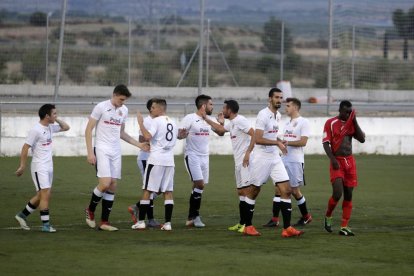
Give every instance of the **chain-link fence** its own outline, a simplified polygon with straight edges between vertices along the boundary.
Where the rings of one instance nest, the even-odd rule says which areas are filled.
[[[67,0],[67,7],[60,84],[69,85],[91,85],[112,86],[117,83],[125,83],[135,86],[198,86],[200,0],[91,1]],[[273,86],[280,80],[289,80],[294,87],[327,88],[328,52],[328,1],[271,0],[251,1],[221,1],[205,0],[205,25],[203,49],[203,86],[229,86],[266,87]],[[332,73],[332,88],[414,90],[414,65],[413,61],[414,27],[414,2],[405,0],[385,1],[357,1],[333,0]],[[0,4],[0,84],[55,84],[60,28],[62,1],[41,0],[35,1],[3,0]]]

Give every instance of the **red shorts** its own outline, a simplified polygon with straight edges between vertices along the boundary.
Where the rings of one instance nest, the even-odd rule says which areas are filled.
[[[338,170],[334,170],[332,166],[332,164],[330,164],[330,178],[332,184],[335,180],[335,179],[339,178],[343,179],[344,185],[344,186],[349,187],[355,187],[359,184],[357,182],[356,163],[354,157],[352,155],[344,157],[340,156],[336,157],[336,161],[337,160],[339,164],[339,168]]]

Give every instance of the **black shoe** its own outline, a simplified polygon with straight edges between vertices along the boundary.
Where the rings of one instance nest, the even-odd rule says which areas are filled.
[[[309,213],[306,217],[301,217],[296,224],[293,225],[295,226],[304,226],[308,224],[312,221],[312,217]]]
[[[332,217],[325,217],[324,222],[324,227],[327,232],[331,233],[332,231]]]
[[[261,225],[264,227],[275,227],[279,226],[279,220],[274,220],[273,218],[268,221],[270,222],[266,222],[268,223]]]
[[[351,230],[349,227],[341,227],[340,231],[339,232],[340,235],[347,236],[355,236],[355,235]]]

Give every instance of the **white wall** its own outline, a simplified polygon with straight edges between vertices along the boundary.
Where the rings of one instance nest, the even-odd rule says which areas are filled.
[[[354,153],[372,154],[403,155],[414,155],[414,118],[380,118],[362,117],[358,119],[361,128],[366,132],[366,141],[363,145],[354,141]],[[22,117],[3,116],[1,122],[1,139],[0,156],[15,156],[20,154],[20,151],[29,130],[39,119],[35,117]],[[58,156],[81,156],[86,154],[86,148],[84,138],[84,132],[87,121],[87,116],[83,117],[62,117],[71,127],[70,131],[63,133],[59,133],[54,136],[53,142],[54,154]],[[323,117],[310,117],[311,133],[306,150],[306,154],[324,154],[323,148],[321,143],[323,126],[327,118]],[[212,154],[232,154],[231,143],[227,135],[223,137],[212,135],[210,145],[210,150]],[[126,131],[132,136],[137,137],[138,133],[138,126],[134,118],[130,117],[126,125]],[[122,150],[124,155],[137,155],[138,149],[122,141]],[[175,149],[176,154],[183,154],[183,141],[179,141]],[[255,117],[248,117],[253,127],[255,121]],[[177,123],[182,118],[176,119]]]
[[[364,102],[391,102],[393,103],[414,102],[414,91],[410,90],[405,91],[401,90],[375,90],[357,89],[353,91],[349,89],[332,89],[331,96],[336,100],[341,100],[345,99],[353,101]],[[178,88],[172,87],[129,87],[133,99],[146,100],[150,97],[156,96],[167,98],[188,98],[192,101],[198,94],[197,87],[182,87]],[[267,101],[267,97],[268,87],[212,87],[208,88],[204,88],[203,93],[207,94],[215,98],[232,98],[238,100],[245,100],[247,99]],[[0,96],[29,97],[52,97],[54,94],[54,86],[50,85],[22,85],[0,85]],[[71,86],[63,85],[59,87],[59,96],[66,97],[110,97],[114,87],[96,86]],[[293,83],[292,91],[293,95],[301,100],[307,100],[311,97],[322,98],[326,98],[327,93],[327,89],[305,88],[295,88]]]

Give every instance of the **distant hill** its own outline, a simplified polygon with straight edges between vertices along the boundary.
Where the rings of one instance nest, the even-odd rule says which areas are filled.
[[[294,25],[321,24],[327,24],[328,8],[328,0],[322,0],[234,0],[205,0],[205,13],[207,18],[211,18],[217,22],[226,22],[262,23],[272,16]],[[137,19],[149,19],[174,14],[190,18],[197,18],[199,14],[200,0],[90,0],[68,0],[68,12],[81,12],[92,15],[106,15],[131,17]],[[336,19],[351,24],[383,26],[392,26],[391,15],[392,11],[398,8],[406,10],[414,5],[413,0],[333,0]],[[37,10],[44,11],[59,11],[61,7],[61,1],[55,0],[0,0],[0,8],[23,13],[30,13]]]

